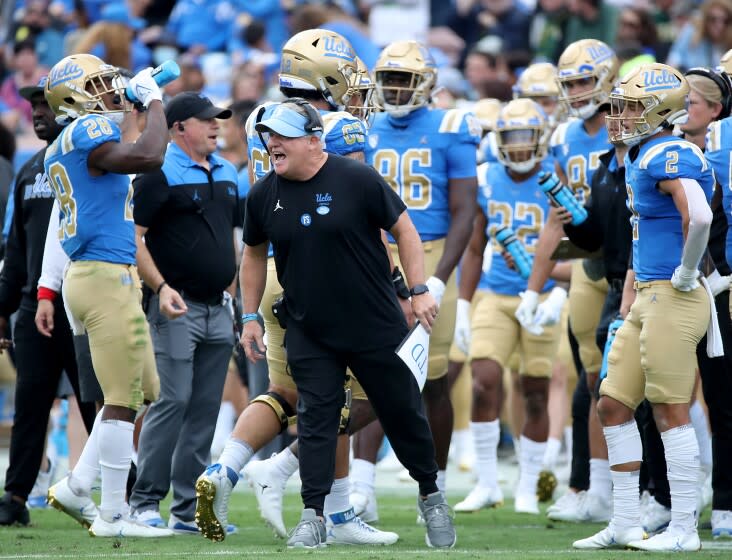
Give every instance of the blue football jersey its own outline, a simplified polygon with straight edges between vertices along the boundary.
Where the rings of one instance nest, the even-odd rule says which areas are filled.
[[[133,265],[136,261],[136,248],[132,205],[133,191],[129,175],[108,173],[98,176],[89,175],[87,159],[90,152],[107,142],[120,142],[121,132],[117,124],[102,115],[89,114],[77,119],[67,126],[48,149],[45,158],[45,169],[61,210],[59,229],[59,236],[63,249],[72,261],[90,260]]]
[[[522,278],[518,272],[509,268],[502,255],[503,248],[495,239],[495,231],[502,227],[508,227],[512,229],[529,254],[534,255],[539,235],[549,211],[548,199],[539,186],[538,179],[542,171],[552,171],[553,162],[545,160],[538,172],[522,182],[517,182],[512,179],[503,165],[495,164],[483,164],[478,167],[478,204],[488,220],[488,229],[487,233],[492,249],[492,261],[488,274],[482,274],[479,289],[492,291],[499,294],[515,296],[527,289],[527,281]],[[548,280],[542,291],[546,291],[554,286],[554,281]]]
[[[607,131],[604,125],[593,137],[588,134],[581,119],[571,119],[559,124],[551,136],[549,153],[559,165],[567,177],[568,185],[577,195],[583,205],[589,194],[592,176],[599,165],[599,157],[611,148]]]
[[[728,225],[726,241],[726,259],[728,264],[732,263],[732,117],[728,117],[720,121],[714,121],[709,126],[706,141],[705,157],[713,169],[716,179],[722,190],[722,202]]]
[[[472,178],[476,176],[476,156],[481,130],[474,117],[469,111],[454,109],[449,110],[420,108],[401,118],[396,118],[386,113],[376,114],[368,135],[366,161],[378,171],[406,204],[410,216],[423,242],[446,237],[450,223],[448,188],[450,179]]]
[[[633,160],[629,153],[625,159],[626,174],[627,204],[631,212],[633,247],[633,268],[638,281],[670,280],[676,267],[680,264],[684,242],[680,215],[671,196],[661,192],[657,186],[660,181],[681,178],[694,179],[699,183],[710,201],[715,181],[713,171],[707,162],[701,149],[690,142],[674,136],[655,137],[643,144]]]
[[[364,152],[365,148],[366,131],[364,124],[360,120],[349,113],[341,111],[337,112],[319,110],[324,126],[322,138],[325,151],[343,156],[356,152]],[[245,124],[245,129],[247,138],[249,159],[254,172],[254,181],[259,180],[270,171],[271,167],[268,154],[254,126],[258,121],[257,116],[261,108],[264,108],[264,112],[259,120],[264,120],[268,118],[279,103],[273,102],[267,102],[254,109]]]

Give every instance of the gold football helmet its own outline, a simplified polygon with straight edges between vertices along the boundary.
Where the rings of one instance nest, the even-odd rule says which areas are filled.
[[[504,106],[499,115],[495,127],[495,134],[498,151],[497,156],[500,162],[510,169],[519,173],[526,173],[532,170],[537,163],[544,159],[547,153],[547,131],[549,127],[545,113],[537,103],[527,97],[510,101]]]
[[[544,110],[551,125],[554,126],[566,118],[567,112],[565,104],[560,100],[561,94],[557,81],[557,68],[551,63],[543,62],[530,65],[523,71],[513,89],[513,98],[529,98],[537,102]]]
[[[481,127],[484,135],[495,128],[495,124],[503,105],[498,99],[490,98],[485,98],[476,102],[472,110],[478,123]]]
[[[347,40],[336,32],[321,29],[310,29],[298,33],[289,39],[283,46],[279,78],[280,89],[306,90],[319,92],[334,110],[343,110],[348,101],[350,83],[357,72],[355,51]]]
[[[374,67],[375,88],[374,95],[375,104],[380,110],[384,110],[398,117],[404,116],[413,110],[427,105],[430,100],[430,95],[435,85],[437,76],[437,69],[433,58],[425,46],[416,41],[398,41],[390,44],[382,50]]]
[[[732,49],[730,49],[721,57],[719,66],[717,68],[718,71],[723,73],[732,78]]]
[[[57,122],[64,123],[90,113],[105,114],[110,117],[120,116],[119,120],[124,116],[124,110],[106,106],[103,96],[107,94],[119,95],[121,104],[124,99],[124,83],[117,68],[107,64],[97,57],[89,54],[75,54],[63,58],[50,70],[44,91],[45,98],[56,115]],[[129,109],[129,104],[124,103],[124,108]]]
[[[372,96],[374,85],[367,67],[359,57],[356,57],[357,72],[350,77],[349,85],[348,100],[345,105],[345,110],[360,119],[366,124],[369,124],[370,118],[373,110],[372,101]]]
[[[582,39],[569,45],[560,56],[557,67],[558,75],[557,79],[561,94],[560,98],[566,105],[570,114],[583,119],[587,119],[593,116],[602,104],[607,103],[609,95],[617,78],[619,67],[619,62],[613,50],[603,42],[595,39]],[[572,92],[577,87],[581,87],[582,91],[578,92]],[[582,106],[572,106],[583,102]]]
[[[607,119],[612,141],[630,146],[636,145],[642,140],[657,133],[664,127],[684,123],[687,116],[687,98],[690,88],[683,74],[674,68],[664,64],[654,63],[637,67],[621,80],[610,95],[611,114]]]

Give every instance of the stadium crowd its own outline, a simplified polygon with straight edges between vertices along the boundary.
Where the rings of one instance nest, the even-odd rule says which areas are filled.
[[[28,0],[0,4],[0,195],[5,259],[0,281],[0,417],[13,423],[0,525],[28,524],[32,507],[54,506],[99,536],[165,537],[194,532],[219,542],[238,529],[228,519],[228,497],[241,478],[252,486],[263,519],[290,547],[395,543],[398,534],[373,527],[379,520],[375,467],[386,434],[396,460],[419,485],[416,511],[430,547],[451,548],[459,541],[460,514],[501,505],[509,490],[517,512],[538,516],[540,502],[555,500],[546,513],[552,521],[608,523],[600,532],[572,543],[578,549],[699,550],[698,517],[710,505],[713,538],[732,538],[732,414],[725,402],[732,389],[731,248],[732,0],[471,0],[402,2],[273,0]],[[393,353],[417,317],[429,333],[429,357],[412,370]],[[303,517],[288,534],[281,515],[285,484],[299,467],[302,484]],[[43,430],[51,415],[68,414],[68,474],[62,471]],[[476,486],[461,500],[447,492],[447,462],[475,472]],[[498,454],[510,440],[520,469],[516,489],[500,488]],[[554,496],[561,453],[572,465],[566,494]],[[171,59],[179,65],[179,78],[159,84],[152,69]],[[95,504],[90,489],[101,476],[101,503]],[[173,488],[169,517],[159,506]]]

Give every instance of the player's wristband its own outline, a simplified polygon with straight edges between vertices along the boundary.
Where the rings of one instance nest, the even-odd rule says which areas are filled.
[[[410,299],[410,293],[409,289],[401,272],[399,268],[395,266],[392,272],[392,279],[395,289],[397,296],[402,299]]]
[[[58,294],[58,293],[51,289],[46,287],[39,287],[37,291],[37,301],[46,300],[54,301]]]
[[[160,283],[155,291],[155,294],[158,295],[162,289],[162,288],[168,284],[165,280]]]
[[[258,319],[258,314],[256,313],[245,313],[241,315],[241,324],[243,325],[251,321],[257,321]]]

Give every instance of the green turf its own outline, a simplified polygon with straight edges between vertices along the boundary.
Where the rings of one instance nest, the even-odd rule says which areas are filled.
[[[251,493],[237,492],[232,496],[230,521],[239,525],[239,533],[228,537],[224,543],[212,543],[201,537],[182,536],[165,539],[93,539],[77,524],[56,510],[32,510],[32,526],[24,528],[0,528],[0,560],[10,558],[57,558],[61,559],[130,558],[258,558],[276,556],[299,557],[316,555],[353,560],[409,559],[434,558],[436,554],[465,559],[495,557],[528,560],[589,557],[593,559],[642,557],[663,558],[679,558],[675,554],[657,555],[628,551],[586,552],[572,551],[572,540],[585,537],[600,529],[600,525],[576,525],[546,522],[545,518],[514,513],[510,504],[498,509],[472,514],[462,514],[457,517],[458,543],[453,551],[432,551],[424,545],[424,529],[416,525],[416,511],[412,496],[402,491],[397,494],[380,496],[381,527],[398,532],[401,540],[395,545],[387,548],[332,547],[321,551],[293,551],[286,548],[283,541],[274,539],[270,530],[260,521],[255,500]],[[732,558],[732,540],[712,541],[710,530],[700,532],[705,547],[697,558]],[[285,523],[291,528],[299,517],[299,502],[297,494],[287,494]]]

